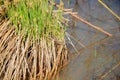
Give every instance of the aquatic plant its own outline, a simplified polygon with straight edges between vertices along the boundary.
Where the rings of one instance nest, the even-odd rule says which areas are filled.
[[[6,14],[7,17],[0,22],[0,77],[1,75],[0,80],[51,80],[55,79],[56,75],[67,62],[68,59],[67,54],[68,56],[64,38],[65,36],[65,27],[62,22],[63,20],[63,12],[60,10],[54,10],[54,6],[48,3],[48,0],[13,0],[9,2],[8,0],[4,0],[4,5],[7,11]]]

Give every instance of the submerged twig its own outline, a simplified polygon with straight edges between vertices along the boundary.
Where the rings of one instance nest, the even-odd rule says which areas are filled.
[[[102,79],[103,79],[107,76],[114,70],[118,67],[120,66],[120,60],[118,64],[117,64],[113,67],[111,68],[113,69],[111,69],[106,73],[99,78]]]
[[[70,37],[80,45],[84,48],[86,47],[81,41],[77,41],[73,36],[67,33],[69,37]]]
[[[76,52],[79,53],[79,52],[71,40],[67,32],[66,35],[66,36],[69,41],[69,42],[73,47]]]

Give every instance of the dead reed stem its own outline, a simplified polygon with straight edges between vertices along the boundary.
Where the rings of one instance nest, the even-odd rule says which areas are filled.
[[[15,27],[10,24],[9,20],[5,20],[0,26],[0,77],[1,75],[0,80],[51,80],[55,79],[55,78],[61,69],[67,62],[68,59],[66,45],[65,47],[65,42],[64,39],[61,43],[58,39],[56,43],[56,39],[53,38],[47,39],[43,37],[39,39],[35,40],[30,36],[25,36],[23,33],[18,35],[15,31]]]
[[[49,0],[50,3],[54,5],[58,8],[59,8],[65,12],[66,12],[72,16],[73,17],[74,17],[80,21],[84,23],[97,30],[111,37],[113,35],[109,33],[98,26],[96,26],[89,22],[85,20],[73,12],[67,9],[61,8],[61,6],[57,4],[56,3],[51,1],[52,0]]]
[[[104,7],[114,16],[119,20],[120,20],[120,16],[118,15],[106,5],[103,1],[104,0],[98,0],[98,1],[102,6],[103,4],[103,8]]]
[[[52,10],[52,5],[50,6],[48,6],[48,1],[47,1],[41,2],[42,0],[36,0],[42,3],[40,4],[46,4],[41,7],[36,2],[34,5],[35,9],[40,10],[42,11],[39,11],[44,13],[40,14],[42,13],[39,14],[40,18],[38,22],[41,22],[38,28],[38,25],[36,21],[36,16],[38,12],[35,10],[30,8],[30,10],[36,11],[32,14],[28,12],[30,14],[31,14],[37,26],[34,26],[34,31],[27,34],[27,32],[33,30],[33,25],[31,24],[27,26],[26,25],[24,26],[20,24],[18,19],[17,21],[17,25],[16,25],[13,23],[16,19],[11,20],[12,17],[16,17],[14,15],[14,13],[9,15],[9,10],[13,8],[13,7],[8,8],[7,11],[0,6],[0,80],[55,80],[61,69],[65,66],[68,61],[68,53],[67,48],[65,42],[64,35],[64,31],[65,31],[61,22],[63,22],[62,21],[61,17],[59,20],[60,14],[53,17]],[[21,9],[20,14],[23,16],[22,19],[27,17],[27,19],[21,20],[23,21],[27,21],[30,19],[30,15],[28,19],[28,14],[27,15],[23,13],[22,12],[23,8],[26,10],[28,7],[26,2],[24,6],[24,4],[20,6],[20,4],[18,7]],[[40,30],[41,29],[42,31],[39,31],[42,34],[38,34],[38,29]],[[47,14],[49,14],[49,10],[46,9],[49,8],[50,8],[50,15]],[[36,8],[36,5],[40,7],[40,9]],[[54,21],[58,22],[58,24],[54,24]],[[28,30],[28,26],[29,27],[32,26],[31,29]],[[12,1],[19,1],[17,0],[12,0],[11,3],[12,5]],[[9,0],[5,0],[5,2],[9,2]],[[6,4],[3,5],[7,5],[5,8],[9,6]],[[18,30],[17,32],[17,28],[21,28]],[[17,7],[17,3],[15,7],[17,8]],[[50,22],[49,23],[50,20],[54,20]],[[26,22],[22,22],[25,24],[26,24]],[[26,29],[21,29],[24,27]],[[35,34],[37,35],[33,36],[35,32]],[[43,27],[45,29],[43,30],[42,29]],[[14,8],[12,11],[14,12]],[[36,14],[35,16],[34,14],[35,12]],[[44,7],[45,9],[45,10],[43,9]],[[11,10],[10,13],[12,13]],[[51,30],[54,29],[54,31]],[[19,8],[18,11],[19,13]],[[5,18],[10,18],[8,19]],[[54,18],[59,18],[57,19]],[[20,29],[20,33],[19,31]]]

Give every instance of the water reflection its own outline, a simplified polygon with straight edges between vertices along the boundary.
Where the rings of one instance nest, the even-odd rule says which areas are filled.
[[[63,0],[66,8],[73,8],[73,11],[78,12],[79,16],[95,25],[97,25],[99,26],[108,32],[109,32],[114,35],[112,37],[108,37],[100,32],[89,27],[85,24],[79,21],[74,18],[71,18],[69,17],[71,20],[69,28],[68,27],[67,31],[74,39],[71,38],[72,41],[78,51],[78,53],[76,53],[76,52],[71,45],[72,44],[67,43],[71,53],[72,57],[71,61],[61,74],[61,76],[62,80],[97,80],[101,78],[103,76],[105,76],[103,80],[116,80],[118,79],[114,76],[120,74],[120,68],[118,67],[112,71],[106,76],[104,75],[108,72],[116,65],[120,62],[120,21],[117,19],[105,8],[96,0]],[[120,15],[120,0],[103,0],[116,14]],[[86,46],[84,47],[77,43],[79,42],[78,41]],[[68,1],[70,1],[69,5],[68,6]],[[59,0],[56,1],[59,3]],[[77,40],[74,40],[75,39]]]

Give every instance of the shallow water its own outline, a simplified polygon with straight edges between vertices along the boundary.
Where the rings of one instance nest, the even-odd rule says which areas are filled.
[[[69,40],[67,40],[67,44],[72,56],[71,62],[68,65],[61,73],[61,80],[96,80],[100,79],[102,75],[106,74],[108,72],[116,65],[120,62],[120,21],[117,19],[106,9],[96,0],[70,0],[70,4],[68,6],[67,1],[69,0],[63,0],[65,3],[65,7],[68,8],[73,8],[73,11],[78,12],[79,16],[95,25],[96,25],[113,35],[112,37],[108,37],[104,34],[99,31],[98,31],[79,21],[73,18],[71,20],[69,28],[67,30],[68,33],[72,36],[71,39],[75,46],[78,51],[79,52],[76,52],[69,42]],[[114,12],[120,16],[120,0],[103,0]],[[113,70],[106,76],[102,79],[105,80],[116,80],[118,79],[114,76],[120,75],[120,66]],[[81,42],[85,47],[84,49],[77,41]],[[59,2],[59,0],[56,1]]]

